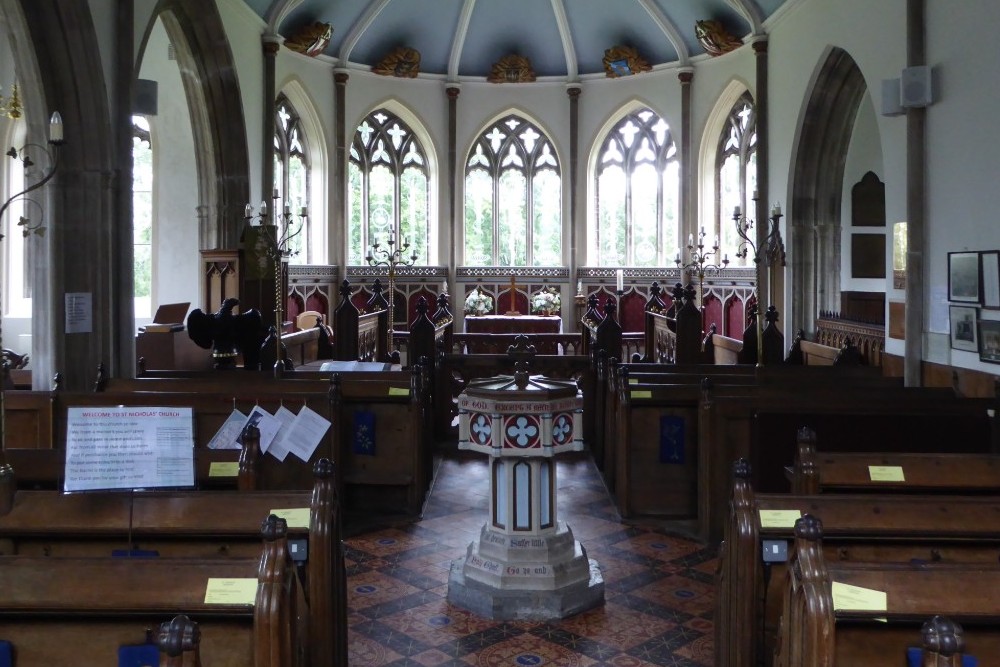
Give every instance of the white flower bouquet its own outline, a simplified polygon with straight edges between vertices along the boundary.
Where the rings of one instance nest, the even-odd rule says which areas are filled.
[[[478,316],[490,314],[493,309],[493,299],[488,295],[482,292],[481,288],[478,287],[471,291],[467,297],[464,304],[464,310],[465,314]]]
[[[532,296],[531,303],[531,312],[537,314],[550,315],[559,314],[561,307],[561,299],[558,290],[553,287],[541,290]]]

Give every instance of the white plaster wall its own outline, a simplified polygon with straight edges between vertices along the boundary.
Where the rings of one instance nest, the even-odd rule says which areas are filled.
[[[197,170],[194,154],[195,149],[189,111],[177,62],[168,59],[168,38],[162,22],[157,20],[151,32],[139,72],[140,78],[158,81],[158,115],[149,119],[154,160],[153,225],[153,275],[152,314],[158,305],[167,303],[190,302],[193,307],[202,307],[199,282],[201,276],[197,211],[198,199]]]
[[[264,22],[241,0],[216,0],[229,45],[232,50],[243,106],[248,146],[250,197],[250,202],[258,202],[262,200],[264,192],[261,185],[261,176],[263,112],[263,54],[261,38],[265,28]],[[270,190],[269,186],[266,191],[269,200]]]
[[[844,172],[844,185],[841,204],[842,216],[841,239],[841,290],[848,291],[886,292],[892,285],[892,243],[891,238],[892,222],[887,219],[885,227],[851,227],[851,221],[853,216],[852,189],[869,170],[884,180],[876,115],[870,94],[866,94],[860,105],[849,147]],[[854,233],[865,234],[882,234],[887,238],[886,259],[886,279],[864,279],[852,277],[852,237]]]
[[[1000,25],[1000,4],[989,0],[964,0],[960,3],[927,3],[927,61],[934,69],[937,101],[927,109],[927,228],[926,283],[929,300],[927,308],[931,331],[947,331],[946,316],[947,252],[966,250],[994,250],[1000,248],[1000,227],[996,224],[997,154],[996,112],[1000,79],[995,56],[996,25]],[[1000,366],[980,362],[976,353],[951,350],[947,337],[942,335],[943,342],[929,344],[927,358],[996,374]],[[1000,319],[1000,311],[979,310],[982,319]]]

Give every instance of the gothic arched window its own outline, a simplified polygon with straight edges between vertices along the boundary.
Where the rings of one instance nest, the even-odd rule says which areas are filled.
[[[535,125],[516,115],[509,115],[491,126],[476,140],[465,162],[465,264],[475,266],[558,266],[562,264],[561,176],[554,148],[549,138]]]
[[[719,139],[716,168],[716,190],[718,198],[720,252],[737,265],[745,265],[749,260],[736,257],[740,242],[733,219],[734,210],[738,206],[742,214],[754,218],[756,214],[753,198],[756,192],[757,173],[756,162],[756,127],[754,105],[749,93],[744,93],[733,106],[728,116]]]
[[[134,305],[136,317],[150,317],[152,313],[152,237],[153,215],[153,154],[149,120],[143,116],[136,115],[132,117],[133,201],[133,231]]]
[[[376,241],[384,246],[390,237],[411,243],[408,253],[416,254],[416,264],[429,264],[430,237],[429,208],[430,186],[426,154],[416,134],[402,119],[385,109],[378,109],[367,116],[358,127],[351,146],[348,178],[349,186],[348,260],[350,264],[361,265],[371,245]]]
[[[676,146],[667,122],[651,109],[643,108],[625,115],[608,133],[598,152],[595,172],[596,212],[596,233],[592,235],[591,257],[596,255],[598,266],[635,266],[642,267],[672,265],[679,246],[680,169]]]
[[[290,212],[296,225],[302,210],[310,211],[310,164],[307,141],[299,115],[286,97],[282,95],[277,99],[276,108],[274,147],[274,188],[279,198],[275,203],[275,214],[281,211]],[[308,240],[311,236],[310,223],[311,219],[308,215],[304,220],[302,230],[291,239],[289,245],[293,253],[291,263],[310,263],[311,255]]]

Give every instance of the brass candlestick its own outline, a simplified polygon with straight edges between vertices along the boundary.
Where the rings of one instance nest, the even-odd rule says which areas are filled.
[[[728,257],[724,256],[720,265],[709,261],[712,257],[717,257],[719,249],[719,241],[717,236],[710,248],[706,247],[705,242],[706,232],[702,226],[698,236],[698,241],[695,245],[693,235],[689,235],[689,239],[687,247],[689,253],[690,261],[683,265],[679,252],[674,261],[682,271],[693,271],[698,278],[700,309],[702,317],[702,330],[705,331],[705,315],[703,285],[706,273],[711,271],[717,273],[729,263]]]
[[[394,295],[394,288],[397,266],[413,266],[417,259],[416,249],[407,258],[403,254],[411,247],[408,239],[397,249],[394,235],[390,234],[387,244],[388,248],[382,248],[378,240],[373,243],[366,257],[368,264],[373,267],[382,266],[387,267],[388,277],[388,289],[389,295],[388,302],[389,312],[388,316],[387,353],[390,360],[393,354],[394,319],[395,302]]]
[[[757,311],[755,316],[757,340],[757,366],[763,366],[763,323],[764,309],[761,303],[761,266],[785,266],[785,252],[779,226],[782,217],[780,205],[775,205],[771,211],[770,226],[764,238],[752,239],[751,235],[755,222],[748,217],[742,215],[739,205],[734,209],[733,218],[740,241],[736,256],[744,259],[752,254],[755,270],[755,289],[757,300]],[[768,299],[773,302],[773,294]],[[758,200],[755,195],[754,202]]]
[[[261,227],[262,232],[261,237],[265,243],[265,251],[269,259],[274,262],[275,290],[275,352],[276,356],[273,371],[275,377],[280,378],[285,370],[281,340],[283,303],[284,297],[282,290],[284,265],[292,255],[298,254],[290,246],[290,242],[302,232],[307,216],[306,206],[301,207],[298,225],[293,229],[295,219],[289,206],[285,205],[283,213],[278,212],[277,200],[280,198],[276,189],[273,195],[274,202],[271,208],[275,213],[270,214],[266,201],[261,202],[258,214],[254,216],[251,204],[246,204],[245,220],[248,225]]]

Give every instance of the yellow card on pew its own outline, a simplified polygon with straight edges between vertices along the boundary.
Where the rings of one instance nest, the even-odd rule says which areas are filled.
[[[893,482],[904,482],[905,480],[902,466],[871,466],[870,464],[869,469],[870,481]]]
[[[801,511],[796,509],[790,510],[762,510],[759,511],[760,524],[762,528],[793,528],[796,520],[801,517]]]
[[[270,513],[286,520],[288,528],[309,528],[310,508],[286,508],[284,509],[271,509]]]
[[[886,592],[856,586],[834,581],[831,588],[834,610],[867,611],[887,611],[887,596]]]
[[[388,396],[409,396],[410,392],[409,388],[389,387],[388,390]]]
[[[632,390],[630,395],[632,399],[646,398],[645,399],[651,398],[652,394],[651,390]]]
[[[640,383],[638,378],[630,378],[628,382],[628,384],[632,385],[636,385]]]
[[[255,601],[258,581],[254,578],[210,578],[207,583],[204,604],[234,605],[253,605]]]
[[[215,462],[211,462],[209,470],[209,477],[236,477],[239,473],[239,462],[225,462],[217,461]]]

